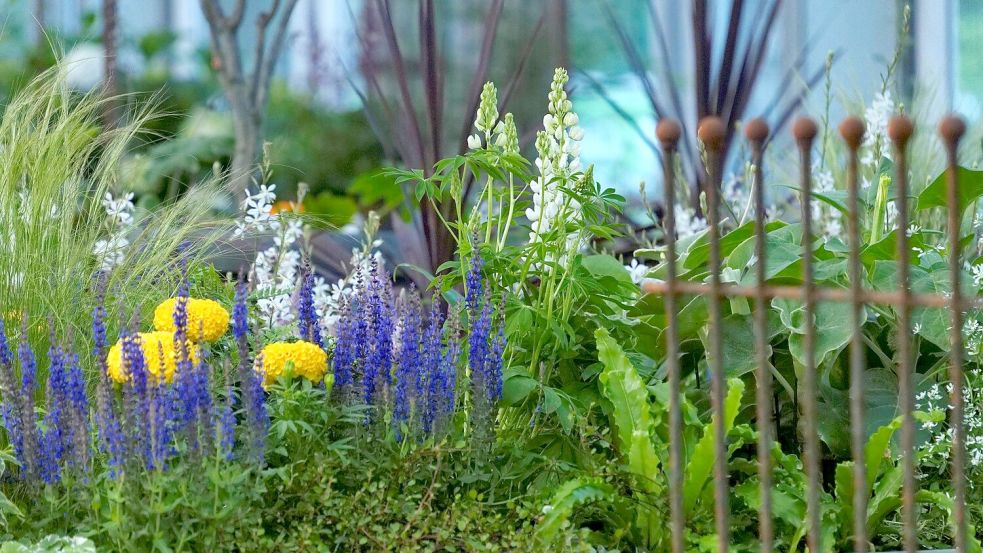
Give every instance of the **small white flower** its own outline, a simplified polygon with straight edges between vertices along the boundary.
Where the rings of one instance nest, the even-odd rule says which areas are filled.
[[[629,274],[634,284],[640,285],[645,278],[650,268],[644,264],[639,262],[637,258],[633,258],[630,264],[625,266],[625,268]]]
[[[472,134],[474,135],[469,135],[467,139],[467,143],[469,148],[474,150],[482,148],[481,139],[478,134]]]

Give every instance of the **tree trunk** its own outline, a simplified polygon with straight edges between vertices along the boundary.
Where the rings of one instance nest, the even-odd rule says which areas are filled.
[[[119,115],[118,107],[117,60],[118,49],[117,42],[117,0],[102,0],[102,40],[104,52],[104,92],[106,99],[102,115],[104,129],[113,128],[117,126]]]
[[[240,199],[244,199],[248,189],[257,173],[257,160],[260,154],[260,132],[262,121],[261,115],[243,106],[236,106],[233,101],[232,106],[233,127],[235,134],[234,151],[231,163],[230,180],[231,191]]]

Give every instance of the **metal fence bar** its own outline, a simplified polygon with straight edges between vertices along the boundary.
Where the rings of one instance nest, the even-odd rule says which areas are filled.
[[[719,553],[727,553],[729,546],[729,491],[724,400],[726,393],[726,376],[722,358],[721,315],[721,265],[719,212],[722,159],[722,147],[727,128],[718,117],[707,117],[700,121],[698,134],[706,149],[708,176],[705,189],[707,201],[706,217],[708,222],[710,299],[708,307],[710,349],[708,353],[711,381],[711,407],[713,415],[714,449],[714,487],[716,528]]]
[[[898,328],[896,339],[898,366],[898,392],[902,415],[901,443],[902,451],[903,477],[902,500],[903,543],[906,553],[913,553],[917,550],[915,496],[917,485],[915,480],[914,461],[915,424],[914,419],[914,397],[912,387],[911,314],[910,295],[910,252],[908,236],[908,189],[907,166],[907,144],[914,131],[913,124],[907,117],[893,117],[889,122],[888,134],[894,145],[895,189],[895,205],[897,209],[896,242],[897,246],[898,288],[901,300],[897,308]]]
[[[812,177],[811,173],[812,145],[818,130],[814,121],[808,118],[798,118],[793,125],[793,133],[800,153],[800,197],[802,217],[801,224],[802,233],[803,311],[806,323],[803,338],[804,362],[800,400],[804,424],[803,433],[804,450],[803,461],[808,481],[807,492],[807,511],[808,525],[807,541],[810,551],[822,552],[822,539],[820,493],[821,489],[820,454],[816,390],[815,325],[816,298],[813,271],[813,241],[811,201]]]
[[[768,124],[762,119],[754,119],[748,123],[745,131],[751,147],[755,181],[750,184],[754,192],[755,220],[756,289],[754,317],[754,334],[757,359],[756,413],[758,436],[757,448],[760,502],[759,511],[759,528],[760,552],[765,553],[773,552],[773,529],[771,491],[772,484],[771,451],[771,374],[769,368],[770,362],[768,352],[768,299],[763,293],[767,277],[766,268],[767,249],[766,236],[766,211],[764,189],[763,162],[764,143],[769,133]]]
[[[670,500],[673,553],[685,551],[685,524],[682,465],[683,451],[679,331],[676,319],[680,296],[697,295],[707,296],[709,325],[707,352],[714,445],[714,506],[717,552],[729,551],[729,490],[724,412],[727,381],[722,352],[723,298],[738,297],[754,299],[753,328],[756,363],[756,412],[759,491],[759,550],[766,553],[774,551],[771,450],[773,439],[772,380],[769,350],[768,317],[770,299],[783,298],[802,302],[806,323],[802,342],[805,356],[796,397],[802,416],[798,430],[803,443],[802,460],[807,479],[807,546],[810,551],[823,551],[820,500],[822,481],[817,404],[817,374],[815,313],[819,302],[843,302],[851,304],[851,340],[849,345],[851,450],[853,461],[853,551],[866,552],[872,547],[866,524],[869,495],[866,459],[864,323],[866,304],[893,306],[897,315],[896,355],[901,417],[902,509],[902,536],[905,553],[917,552],[917,481],[915,477],[914,356],[912,336],[912,311],[913,307],[947,308],[951,322],[949,359],[951,448],[950,459],[955,498],[953,504],[953,540],[955,551],[966,553],[968,542],[966,508],[963,346],[963,310],[983,307],[983,297],[961,293],[960,223],[965,206],[959,204],[957,149],[966,127],[960,119],[948,116],[938,125],[947,155],[946,183],[949,262],[951,294],[915,293],[911,288],[911,253],[908,232],[909,212],[907,147],[915,128],[907,117],[892,117],[887,130],[894,149],[894,168],[897,287],[892,290],[865,289],[859,190],[858,152],[865,134],[863,121],[851,116],[838,127],[847,148],[847,178],[848,288],[815,285],[813,270],[812,185],[812,146],[818,130],[813,119],[799,118],[792,127],[800,158],[802,285],[796,286],[767,285],[767,235],[763,167],[764,148],[770,132],[766,123],[758,118],[745,127],[753,168],[755,286],[722,283],[721,224],[720,218],[721,146],[727,130],[717,117],[702,119],[697,134],[706,151],[706,213],[709,274],[704,282],[689,281],[677,258],[674,162],[682,129],[675,121],[661,121],[656,132],[662,146],[665,195],[666,282],[647,280],[641,285],[645,293],[663,294],[667,324],[665,332],[669,386]]]
[[[950,456],[955,497],[954,502],[955,533],[954,544],[957,551],[963,553],[967,552],[967,523],[965,515],[966,486],[965,477],[965,442],[962,352],[963,346],[962,328],[963,324],[962,310],[960,238],[959,234],[962,212],[959,200],[957,154],[958,144],[965,131],[965,125],[959,118],[950,116],[942,120],[939,129],[947,154],[947,229],[949,236],[949,266],[951,281],[951,300],[950,313],[951,319],[950,340],[950,383],[952,387],[950,401],[952,406],[950,424],[953,431],[952,450]]]
[[[961,305],[962,309],[983,308],[983,297],[960,297],[955,304],[951,298],[936,294],[910,293],[909,305],[921,307],[948,308],[953,305]],[[876,291],[864,289],[860,297],[863,303],[891,306],[901,304],[901,295],[895,291]],[[804,295],[802,288],[795,286],[785,286],[769,285],[764,287],[763,293],[765,297],[803,301]],[[817,301],[850,303],[852,300],[849,289],[825,287],[816,287],[813,292]],[[739,297],[754,298],[759,294],[755,286],[723,284],[719,291],[722,297]],[[676,280],[675,287],[678,294],[705,295],[710,293],[708,284],[681,280]],[[650,280],[643,283],[642,288],[645,293],[664,294],[667,286],[664,282]]]
[[[865,309],[863,301],[859,203],[858,190],[858,149],[862,143],[865,130],[864,123],[858,118],[852,117],[843,121],[840,126],[840,133],[848,148],[847,172],[848,218],[847,228],[849,249],[848,272],[850,283],[852,333],[849,353],[850,373],[850,397],[851,453],[854,464],[853,478],[855,483],[866,482],[866,449],[864,381],[865,361],[862,328],[865,321]],[[853,492],[853,517],[854,549],[858,552],[866,552],[868,543],[866,528],[866,515],[868,499],[865,485],[855,484]]]
[[[657,125],[656,133],[661,145],[664,178],[663,182],[665,203],[665,212],[663,216],[666,259],[667,290],[664,297],[664,304],[667,324],[665,337],[669,386],[669,436],[670,440],[669,463],[669,489],[672,532],[671,539],[672,553],[685,553],[685,517],[683,509],[683,455],[682,420],[680,398],[679,336],[676,321],[676,304],[677,294],[674,287],[676,280],[675,174],[673,165],[681,132],[681,126],[676,121],[664,120]]]

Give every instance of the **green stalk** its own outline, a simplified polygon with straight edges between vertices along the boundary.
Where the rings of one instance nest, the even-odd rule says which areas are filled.
[[[886,207],[888,199],[888,190],[892,179],[886,175],[881,175],[879,180],[871,222],[869,243],[873,244],[879,241],[882,237],[882,233],[885,226]]]

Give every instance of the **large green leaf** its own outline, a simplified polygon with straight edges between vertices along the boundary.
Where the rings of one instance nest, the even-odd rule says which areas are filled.
[[[682,261],[682,268],[692,270],[702,266],[708,262],[710,253],[709,234],[704,234],[695,241],[686,253],[685,257]],[[722,259],[727,256],[739,245],[754,234],[754,222],[752,221],[734,229],[722,236],[719,241],[720,253]]]
[[[818,302],[816,306],[814,316],[814,347],[816,367],[822,366],[827,359],[838,352],[849,342],[852,332],[849,324],[852,308],[848,303],[838,302]],[[804,327],[809,322],[803,319],[792,327],[793,333],[789,339],[789,351],[800,366],[805,364]],[[792,311],[796,313],[805,313],[800,311]],[[790,322],[796,322],[794,317]]]
[[[757,366],[754,333],[752,320],[750,316],[732,314],[721,320],[721,339],[722,361],[727,377],[739,377],[755,370]],[[712,348],[710,347],[709,326],[706,326],[700,336],[705,348],[708,363],[712,363]],[[770,359],[771,353],[771,345],[766,345],[766,353]]]
[[[655,492],[658,488],[658,482],[655,477],[659,466],[659,459],[652,441],[653,422],[649,404],[649,392],[636,370],[620,346],[604,328],[598,328],[595,332],[599,360],[604,366],[599,378],[603,395],[611,404],[610,416],[614,424],[618,446],[625,459],[629,471],[638,476],[648,492]]]
[[[957,172],[958,182],[959,212],[960,214],[974,201],[983,195],[983,170],[971,170],[964,167],[959,167]],[[948,196],[946,186],[946,173],[942,171],[918,196],[918,209],[926,209],[934,207],[949,207]]]
[[[949,338],[950,316],[947,310],[943,308],[917,306],[912,308],[911,315],[913,325],[917,328],[918,334],[944,351],[949,348]],[[912,292],[945,296],[949,295],[951,288],[950,272],[945,268],[928,270],[919,266],[911,266],[910,271],[910,284]],[[870,278],[872,286],[877,290],[892,291],[897,290],[897,264],[893,261],[878,261],[874,265]],[[963,292],[966,296],[975,294],[971,286],[971,279],[964,273],[961,280]]]
[[[707,423],[704,427],[703,434],[686,465],[683,490],[684,500],[684,511],[690,514],[698,502],[709,479],[715,463],[715,419]],[[730,433],[741,404],[741,398],[744,391],[744,383],[738,379],[729,379],[728,384],[728,391],[725,401],[723,422],[725,431],[725,435]]]

